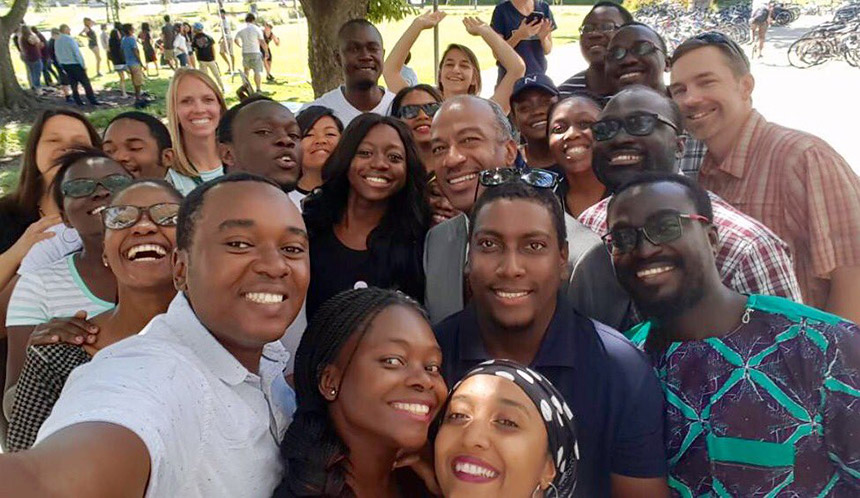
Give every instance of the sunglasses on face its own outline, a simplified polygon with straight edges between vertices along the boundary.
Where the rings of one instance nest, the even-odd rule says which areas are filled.
[[[412,119],[417,117],[420,111],[424,112],[426,116],[432,118],[441,106],[441,103],[432,103],[417,105],[406,105],[400,108],[398,113],[400,118],[405,119]]]
[[[102,213],[103,222],[105,227],[112,230],[121,230],[134,226],[142,217],[145,212],[154,224],[164,227],[176,227],[178,219],[179,203],[160,203],[147,207],[142,207],[127,205],[120,205],[107,207]]]
[[[642,236],[655,246],[662,245],[679,239],[683,234],[681,220],[692,220],[710,224],[709,218],[696,214],[683,214],[672,212],[664,212],[650,216],[642,227],[630,227],[616,228],[601,237],[610,254],[616,255],[630,253],[638,247]]]
[[[61,186],[62,192],[65,197],[78,198],[87,197],[94,193],[99,185],[113,193],[130,184],[133,180],[130,176],[119,174],[113,174],[99,179],[84,178],[66,181]]]
[[[613,47],[607,55],[609,59],[616,61],[621,61],[629,54],[639,57],[643,57],[656,52],[664,53],[663,50],[652,43],[648,41],[639,41],[634,43],[631,48],[619,47]]]
[[[479,183],[486,187],[492,187],[497,186],[514,181],[521,181],[530,186],[537,188],[555,188],[559,181],[559,175],[551,171],[540,169],[499,168],[495,169],[481,171],[479,175]]]
[[[580,26],[579,31],[580,34],[586,34],[594,32],[607,33],[618,29],[618,25],[614,23],[608,22],[609,23],[588,24],[584,24]]]
[[[674,130],[676,134],[680,132],[677,126],[655,113],[640,113],[627,116],[623,119],[615,118],[604,119],[596,122],[591,126],[592,133],[595,140],[600,141],[605,141],[614,138],[623,128],[628,135],[636,136],[647,136],[652,134],[658,123],[665,124]]]

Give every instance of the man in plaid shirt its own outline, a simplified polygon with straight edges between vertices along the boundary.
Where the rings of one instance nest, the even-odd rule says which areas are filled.
[[[644,171],[654,171],[680,173],[676,159],[683,154],[684,137],[678,133],[681,128],[681,116],[677,106],[670,98],[648,87],[637,85],[626,88],[614,96],[607,104],[594,128],[593,165],[597,176],[612,192]],[[801,303],[801,294],[787,245],[769,229],[759,222],[735,209],[718,196],[709,192],[713,204],[714,222],[719,234],[716,263],[724,285],[740,293],[776,295]],[[608,197],[580,214],[579,221],[600,235],[607,232]]]

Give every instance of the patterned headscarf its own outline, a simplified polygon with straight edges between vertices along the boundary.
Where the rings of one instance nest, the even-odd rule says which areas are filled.
[[[548,447],[555,463],[556,475],[553,481],[559,497],[567,498],[572,496],[576,483],[576,469],[579,455],[573,414],[560,393],[549,380],[539,373],[510,360],[490,360],[480,364],[468,372],[451,390],[452,395],[465,380],[476,375],[494,375],[511,381],[521,388],[536,406],[543,419],[548,437]]]

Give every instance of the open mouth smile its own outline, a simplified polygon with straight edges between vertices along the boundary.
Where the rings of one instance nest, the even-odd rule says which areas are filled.
[[[167,248],[157,244],[141,244],[131,247],[125,254],[126,259],[135,262],[148,262],[162,260],[167,254]]]

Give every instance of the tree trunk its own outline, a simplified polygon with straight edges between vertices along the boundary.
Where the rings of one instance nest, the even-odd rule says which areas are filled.
[[[342,84],[342,71],[336,56],[338,48],[337,41],[337,32],[341,25],[348,20],[367,16],[369,0],[300,0],[307,22],[309,32],[308,47],[308,62],[312,80],[312,86],[316,97]]]
[[[36,98],[20,87],[15,76],[10,49],[10,40],[14,31],[18,29],[29,4],[29,0],[15,0],[7,14],[0,18],[0,107],[22,110],[33,107],[36,103]]]

